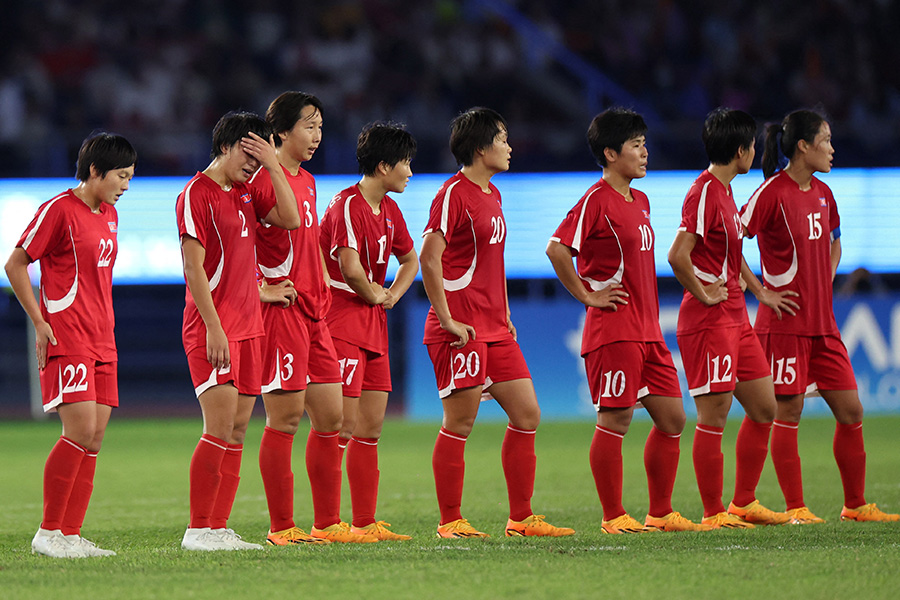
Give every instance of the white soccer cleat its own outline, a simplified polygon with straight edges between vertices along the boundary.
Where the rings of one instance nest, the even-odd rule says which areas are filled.
[[[212,530],[207,527],[205,528],[187,528],[183,537],[182,544],[183,550],[196,551],[229,551],[237,549],[225,540],[221,534],[221,530]]]
[[[234,550],[262,550],[263,546],[259,544],[247,542],[243,541],[240,535],[230,528],[224,528],[211,530],[211,532],[219,534],[225,543],[230,544]]]
[[[39,554],[55,558],[84,558],[88,556],[80,545],[76,545],[64,536],[60,530],[47,530],[40,527],[32,541],[31,547],[33,554]]]
[[[76,534],[64,536],[72,545],[81,549],[85,556],[89,557],[110,556],[116,556],[116,552],[98,547],[95,543]]]

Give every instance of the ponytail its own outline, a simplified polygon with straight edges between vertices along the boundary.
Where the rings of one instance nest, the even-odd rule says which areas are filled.
[[[769,123],[765,129],[766,134],[765,138],[763,155],[761,160],[761,164],[764,176],[767,179],[773,175],[776,171],[783,167],[783,163],[779,151],[779,136],[783,134],[784,128],[782,124]]]

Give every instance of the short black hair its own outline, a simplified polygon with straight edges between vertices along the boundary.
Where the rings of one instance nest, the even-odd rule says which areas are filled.
[[[494,110],[483,107],[473,107],[455,117],[450,125],[450,150],[460,165],[469,166],[473,164],[476,152],[493,144],[496,136],[502,131],[508,132],[508,127],[504,118]]]
[[[743,111],[723,107],[719,107],[710,112],[705,121],[702,133],[702,139],[710,162],[715,165],[727,165],[734,159],[740,149],[749,149],[753,144],[756,136],[757,126],[752,116]]]
[[[127,139],[119,135],[103,132],[94,132],[84,140],[79,151],[76,166],[76,178],[80,181],[85,182],[91,177],[90,167],[93,165],[102,179],[111,170],[127,168],[136,164],[137,153]]]
[[[214,159],[224,154],[223,148],[230,148],[251,132],[255,133],[265,140],[269,138],[272,132],[268,124],[256,113],[244,111],[231,111],[220,118],[213,131],[211,157]]]
[[[356,154],[360,174],[368,176],[374,175],[379,165],[383,162],[394,168],[400,161],[411,160],[415,157],[417,146],[416,140],[405,128],[402,124],[390,122],[376,121],[365,126],[358,137]]]
[[[645,134],[647,130],[647,126],[642,116],[634,111],[619,107],[612,107],[595,116],[589,126],[587,133],[588,144],[595,159],[601,167],[607,167],[607,161],[603,151],[609,147],[617,153],[621,152],[623,145],[629,140]]]
[[[276,147],[280,147],[283,143],[278,134],[290,131],[294,127],[301,117],[301,113],[306,106],[313,106],[320,115],[324,115],[321,101],[314,95],[298,91],[286,91],[273,100],[266,111],[266,120],[272,128]]]

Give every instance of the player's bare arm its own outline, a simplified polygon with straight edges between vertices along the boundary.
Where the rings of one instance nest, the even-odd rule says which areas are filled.
[[[726,284],[722,279],[718,279],[713,283],[706,285],[696,277],[691,257],[691,253],[696,244],[697,235],[684,231],[678,231],[668,254],[668,261],[678,282],[699,301],[709,307],[727,300],[728,294]]]
[[[389,295],[383,287],[375,282],[370,282],[360,260],[359,254],[355,249],[347,247],[339,247],[336,252],[342,277],[349,287],[359,296],[368,303],[372,305],[382,304],[387,300]]]
[[[253,132],[249,132],[247,137],[241,139],[241,148],[248,154],[252,156],[269,172],[276,198],[276,204],[265,217],[265,222],[287,229],[296,229],[302,224],[296,199],[277,158],[273,135],[267,141]]]
[[[790,290],[779,292],[764,287],[749,267],[742,256],[741,274],[741,278],[760,303],[770,307],[775,313],[778,320],[782,320],[782,312],[786,313],[792,316],[796,316],[796,311],[801,308],[796,302],[790,299],[790,297],[800,297],[797,292]]]
[[[403,295],[407,292],[415,277],[418,271],[418,258],[414,248],[410,252],[398,257],[399,267],[394,279],[389,289],[391,295],[390,299],[386,301],[382,304],[385,309],[389,309],[393,308]]]
[[[840,238],[836,238],[831,244],[830,251],[832,283],[836,275],[836,272],[839,265],[842,253],[842,248]]]
[[[559,280],[574,298],[585,305],[615,311],[617,310],[617,304],[628,305],[628,295],[621,284],[612,284],[596,291],[588,291],[585,287],[575,268],[571,251],[568,247],[552,239],[547,246],[546,253]]]
[[[476,336],[474,328],[470,325],[456,321],[451,316],[446,296],[443,287],[443,273],[441,259],[443,253],[447,246],[447,242],[441,233],[432,232],[425,235],[420,256],[423,281],[426,293],[442,328],[458,338],[458,340],[450,344],[455,347],[464,347],[470,339],[474,340]]]
[[[22,248],[18,247],[13,250],[5,266],[5,270],[11,286],[18,300],[30,318],[35,329],[36,339],[36,356],[39,369],[46,367],[48,344],[57,345],[57,341],[50,325],[44,319],[41,313],[40,308],[32,290],[32,286],[27,270],[30,260],[26,252]]]
[[[186,282],[207,330],[207,359],[215,370],[230,366],[230,355],[227,338],[214,305],[209,285],[209,281],[203,267],[205,256],[205,249],[198,240],[187,235],[182,235],[182,248],[184,269]]]

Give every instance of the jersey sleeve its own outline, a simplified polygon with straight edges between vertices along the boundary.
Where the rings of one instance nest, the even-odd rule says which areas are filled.
[[[176,206],[176,214],[180,236],[189,236],[197,240],[204,248],[208,248],[208,234],[210,230],[211,214],[209,190],[200,184],[198,179],[193,179],[179,197]]]
[[[451,241],[460,215],[460,207],[461,201],[458,194],[454,193],[454,187],[458,184],[458,180],[452,184],[441,188],[433,201],[424,233],[440,232],[449,245]]]
[[[829,223],[831,227],[831,238],[832,242],[839,238],[840,238],[840,218],[836,203],[833,196],[831,189],[823,184],[825,191],[827,200],[829,204]]]
[[[271,212],[272,208],[276,205],[277,201],[269,172],[264,168],[261,167],[248,182],[245,193],[249,194],[257,219],[262,221]]]
[[[391,253],[398,257],[407,254],[414,249],[414,243],[409,233],[404,217],[398,207],[394,205],[391,218],[394,231],[393,241]]]
[[[57,245],[64,230],[64,211],[57,204],[57,199],[46,203],[40,208],[24,231],[16,245],[25,251],[32,262],[39,260],[51,251]]]
[[[740,210],[741,221],[749,236],[754,237],[762,230],[766,228],[771,219],[773,208],[775,204],[771,190],[768,189],[769,182],[765,182],[750,198],[748,201]]]
[[[568,247],[575,256],[581,252],[584,240],[590,236],[594,229],[602,224],[602,204],[595,193],[589,193],[569,211],[551,238],[552,241],[556,241]]]
[[[685,199],[682,209],[682,220],[679,229],[703,237],[706,235],[708,230],[706,226],[707,221],[705,213],[705,203],[701,203],[701,194],[697,193],[696,185],[691,189]]]

